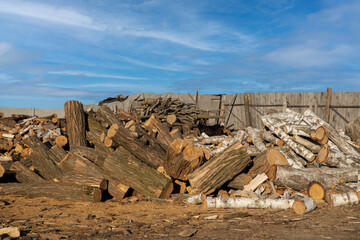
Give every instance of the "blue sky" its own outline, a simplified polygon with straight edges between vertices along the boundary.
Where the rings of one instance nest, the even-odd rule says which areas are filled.
[[[313,92],[326,91],[326,87],[332,87],[334,91],[360,91],[360,1],[308,0],[162,0],[0,0],[0,107],[29,107],[62,108],[65,101],[75,99],[87,103],[95,103],[109,96],[142,92],[163,93],[167,92],[208,94],[254,92]]]

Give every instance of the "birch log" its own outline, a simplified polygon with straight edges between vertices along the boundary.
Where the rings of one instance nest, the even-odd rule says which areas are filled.
[[[261,136],[260,135],[260,131],[256,129],[251,127],[247,127],[246,130],[256,148],[258,148],[261,152],[266,150],[267,149],[265,145]]]
[[[209,198],[209,197],[204,201],[204,205],[208,208],[244,208],[263,209],[267,208],[276,209],[286,209],[291,208],[295,200],[291,199],[270,199],[248,198]]]
[[[292,206],[292,210],[293,209],[295,213],[300,214],[304,214],[312,211],[316,209],[316,203],[314,199],[310,197],[303,197],[305,198],[297,199],[296,199]]]
[[[334,207],[348,205],[356,205],[360,202],[359,201],[357,194],[354,192],[350,192],[349,190],[349,192],[337,194],[329,194],[325,197],[325,201],[331,206]]]

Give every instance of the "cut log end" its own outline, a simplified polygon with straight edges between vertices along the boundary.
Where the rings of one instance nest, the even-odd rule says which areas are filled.
[[[108,138],[111,138],[115,136],[119,128],[119,125],[117,124],[113,124],[109,129],[107,135]]]
[[[63,146],[67,145],[68,141],[67,137],[63,135],[60,135],[62,136],[58,136],[55,140],[55,143],[60,147],[65,147]]]
[[[100,188],[96,188],[95,190],[94,188],[93,197],[93,201],[94,203],[101,202],[102,200],[102,190]]]
[[[267,156],[268,160],[271,165],[273,164],[284,165],[289,165],[288,161],[286,159],[282,153],[276,149],[272,148],[268,150]]]
[[[312,182],[308,185],[308,189],[307,191],[309,196],[315,200],[320,200],[324,199],[325,195],[325,190],[321,183],[317,182]]]
[[[298,214],[304,214],[306,211],[306,207],[303,201],[301,200],[296,200],[293,204],[292,209],[293,207],[294,212]]]
[[[321,147],[317,155],[317,160],[319,163],[323,163],[326,162],[326,161],[328,157],[329,151],[327,146],[322,146],[324,147]]]

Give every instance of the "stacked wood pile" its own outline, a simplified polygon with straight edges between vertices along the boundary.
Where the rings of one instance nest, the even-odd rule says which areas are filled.
[[[0,170],[0,180],[4,182],[10,176],[14,176],[17,182],[0,184],[0,194],[19,194],[32,197],[41,196],[87,201],[101,201],[111,198],[121,200],[129,197],[168,198],[172,193],[191,194],[188,203],[202,203],[208,207],[253,207],[292,208],[300,214],[313,210],[316,206],[315,201],[324,199],[331,205],[354,204],[359,202],[359,178],[360,160],[359,145],[341,131],[338,131],[308,110],[302,115],[288,109],[283,113],[275,113],[261,117],[264,129],[247,128],[227,135],[213,136],[194,131],[191,136],[176,128],[175,123],[186,125],[181,119],[191,119],[194,112],[183,112],[175,110],[169,99],[163,101],[159,99],[146,108],[146,119],[119,109],[116,114],[103,104],[96,113],[91,110],[84,111],[81,102],[69,101],[64,104],[66,119],[59,119],[54,115],[43,118],[24,116],[13,116],[9,118],[0,118],[2,140]],[[356,122],[345,130],[352,133],[358,139]],[[170,123],[167,119],[174,114],[177,120]]]
[[[329,205],[334,206],[358,204],[360,195],[360,154],[358,144],[352,140],[359,139],[357,120],[346,126],[347,132],[353,134],[353,138],[348,137],[342,131],[338,131],[309,110],[302,115],[286,108],[286,112],[267,115],[261,117],[264,126],[262,130],[249,127],[237,134],[239,142],[252,158],[252,165],[227,183],[228,191],[219,191],[219,196],[215,198],[210,197],[206,198],[202,193],[188,199],[189,203],[198,203],[202,202],[209,207],[220,207],[285,208],[292,208],[298,213],[303,213],[313,210],[316,206],[315,201],[324,199]],[[211,150],[216,146],[215,141],[225,142],[221,137],[206,137],[199,140],[198,146],[203,145]]]

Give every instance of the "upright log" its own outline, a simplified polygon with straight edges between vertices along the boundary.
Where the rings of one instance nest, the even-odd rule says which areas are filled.
[[[195,170],[194,172],[188,175],[189,181],[193,191],[193,193],[200,193],[209,194],[213,192],[222,185],[226,182],[232,179],[243,170],[251,163],[251,160],[245,149],[238,146],[240,145],[235,143],[219,154],[215,154],[212,158],[203,165]]]
[[[126,149],[139,159],[150,166],[156,169],[164,164],[164,160],[166,159],[166,152],[163,147],[147,134],[142,136],[134,136],[131,131],[120,125],[114,124],[109,128],[107,136]]]
[[[82,103],[81,103],[77,101],[73,100],[71,101],[67,101],[64,105],[66,121],[67,125],[66,126],[67,133],[69,138],[69,141],[70,149],[72,145],[81,146],[86,146],[86,121]]]

